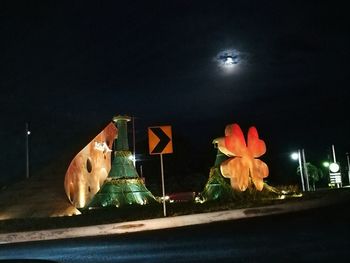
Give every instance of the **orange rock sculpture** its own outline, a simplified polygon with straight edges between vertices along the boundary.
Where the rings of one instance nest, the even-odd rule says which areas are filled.
[[[98,191],[107,177],[111,167],[111,155],[113,143],[117,133],[117,129],[113,123],[111,122],[88,144],[79,152],[71,162],[66,173],[64,184],[66,194],[71,203],[77,208],[81,208],[88,204],[92,198]]]

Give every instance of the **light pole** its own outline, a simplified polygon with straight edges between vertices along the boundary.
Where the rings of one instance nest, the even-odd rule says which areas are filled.
[[[348,172],[349,186],[350,184],[350,166],[349,153],[347,152],[346,154],[347,158]]]
[[[291,158],[296,161],[297,160],[299,161],[299,165],[300,175],[301,179],[302,191],[305,191],[305,188],[303,174],[303,170],[301,158],[301,153],[299,149],[298,152],[293,153],[291,154]]]
[[[132,122],[133,138],[133,164],[136,169],[136,153],[135,138],[135,117],[132,117]]]
[[[25,124],[25,144],[26,148],[25,146],[26,158],[26,178],[28,179],[30,175],[29,172],[29,166],[30,168],[29,161],[29,137],[31,133],[30,129],[29,131],[29,125],[27,121]]]
[[[309,180],[308,168],[307,167],[305,157],[305,152],[303,148],[302,151],[302,156],[304,169],[306,181],[306,190],[309,191],[310,191]]]

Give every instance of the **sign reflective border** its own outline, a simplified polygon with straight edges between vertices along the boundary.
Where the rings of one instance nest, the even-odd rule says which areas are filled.
[[[149,152],[151,155],[158,154],[168,154],[173,153],[172,134],[171,126],[158,126],[156,127],[149,127],[148,130],[149,148]]]

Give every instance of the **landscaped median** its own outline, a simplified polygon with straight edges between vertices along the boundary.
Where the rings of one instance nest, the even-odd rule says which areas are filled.
[[[343,189],[339,190],[331,190],[320,193],[315,193],[314,198],[301,198],[288,202],[247,208],[243,208],[204,213],[165,217],[166,218],[158,218],[128,221],[76,227],[59,228],[6,233],[0,234],[0,244],[35,241],[95,236],[111,235],[116,234],[122,234],[134,232],[154,230],[187,226],[193,225],[204,224],[221,221],[241,219],[260,216],[294,212],[330,205],[350,198],[350,189]],[[87,224],[83,216],[75,216],[74,218],[84,224]],[[35,224],[35,220],[31,222]]]

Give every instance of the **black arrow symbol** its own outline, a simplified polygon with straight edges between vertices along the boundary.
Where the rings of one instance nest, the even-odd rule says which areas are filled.
[[[156,128],[150,128],[152,131],[160,140],[158,143],[152,151],[152,153],[161,153],[168,144],[170,142],[170,138],[166,135],[162,129],[158,127],[154,127]]]

